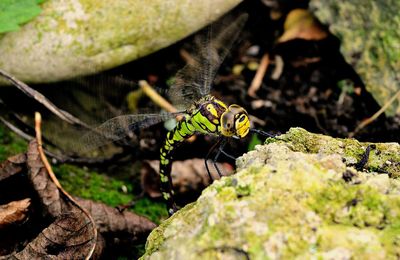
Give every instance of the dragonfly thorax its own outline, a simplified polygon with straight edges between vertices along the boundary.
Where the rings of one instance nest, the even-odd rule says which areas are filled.
[[[228,137],[243,138],[248,134],[250,126],[248,115],[245,109],[235,104],[228,106],[225,103],[210,95],[208,95],[200,100],[196,109],[191,114],[191,123],[195,128],[197,132],[208,134],[222,135]]]

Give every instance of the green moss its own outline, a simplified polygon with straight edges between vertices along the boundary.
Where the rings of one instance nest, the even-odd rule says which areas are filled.
[[[116,206],[129,203],[134,198],[131,194],[132,188],[131,184],[123,182],[95,172],[89,172],[77,167],[69,165],[62,165],[54,169],[54,170],[62,186],[70,193],[76,196],[97,201],[99,201],[111,206]],[[127,192],[125,194],[122,190],[123,185],[127,188]]]
[[[236,193],[238,197],[240,197],[249,196],[251,193],[251,186],[249,185],[243,184],[239,184],[237,188],[236,189]]]
[[[135,197],[132,192],[133,188],[129,180],[122,180],[110,177],[109,176],[92,171],[89,172],[78,167],[70,165],[62,165],[54,168],[56,174],[65,190],[76,196],[101,202],[114,207],[129,203],[136,198]],[[145,197],[138,200],[131,210],[137,214],[145,216],[156,223],[160,223],[161,220],[167,218],[167,212],[165,208],[165,203],[161,201],[155,202]],[[126,192],[122,191],[125,186]]]
[[[8,130],[4,125],[0,123],[0,162],[3,161],[9,157],[26,151],[27,147],[27,141],[24,140]]]
[[[353,227],[343,226],[326,226],[318,231],[318,245],[322,252],[328,252],[340,248],[345,252],[341,254],[350,255],[359,259],[386,259],[386,257],[390,258],[384,250],[378,238],[378,231],[371,229],[361,229]],[[336,256],[337,259],[339,256]]]
[[[139,200],[135,204],[132,210],[136,213],[147,217],[151,220],[157,224],[158,224],[164,219],[168,218],[167,210],[166,209],[165,202],[163,201],[156,201],[158,202],[153,201],[148,198],[144,198]]]
[[[160,224],[157,228],[153,230],[149,236],[148,236],[145,248],[146,248],[146,254],[151,254],[157,250],[162,244],[164,240],[164,236],[163,235],[165,228],[170,222],[170,221],[168,218],[167,220]]]
[[[390,254],[395,255],[400,255],[400,219],[396,219],[398,220],[392,225],[384,229],[381,236],[380,235],[380,240],[384,247]]]
[[[236,199],[236,189],[233,187],[225,187],[218,192],[217,199],[224,200],[222,201],[227,201]]]
[[[324,221],[328,223],[339,223],[345,225],[360,227],[373,227],[380,228],[385,224],[387,224],[388,212],[388,198],[384,197],[379,191],[367,185],[354,186],[343,182],[338,182],[331,185],[322,186],[318,189],[308,191],[311,195],[308,204],[314,211],[325,216]]]

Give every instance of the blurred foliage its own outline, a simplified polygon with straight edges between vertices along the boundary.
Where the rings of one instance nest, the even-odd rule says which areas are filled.
[[[261,144],[263,143],[257,135],[252,135],[250,142],[248,146],[248,151],[254,150],[256,145]]]
[[[42,9],[38,6],[46,0],[0,0],[0,33],[10,32],[11,31],[15,31],[19,29],[21,24],[25,23],[31,20],[41,13]]]

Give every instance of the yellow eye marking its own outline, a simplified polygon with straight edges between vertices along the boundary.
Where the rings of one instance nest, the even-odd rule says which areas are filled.
[[[236,131],[238,136],[242,138],[248,134],[250,127],[250,122],[248,116],[247,116],[244,114],[242,114],[239,119],[238,119],[235,121],[236,125]]]

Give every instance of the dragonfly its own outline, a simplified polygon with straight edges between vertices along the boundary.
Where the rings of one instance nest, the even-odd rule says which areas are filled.
[[[168,94],[172,102],[180,112],[172,113],[138,114],[123,115],[112,118],[97,127],[90,133],[83,136],[82,141],[92,147],[96,147],[112,140],[119,140],[125,138],[127,134],[179,116],[181,118],[173,129],[168,132],[160,150],[160,167],[159,171],[162,195],[166,202],[169,215],[174,214],[178,209],[174,200],[171,173],[173,154],[181,143],[196,134],[214,135],[220,138],[217,144],[224,145],[226,138],[243,139],[251,132],[268,136],[272,136],[263,131],[250,127],[250,120],[247,111],[242,107],[236,104],[227,105],[209,93],[216,73],[242,29],[247,19],[247,14],[242,14],[233,22],[222,24],[220,32],[214,37],[212,36],[213,30],[209,28],[198,44],[201,48],[192,56],[193,60],[178,71],[175,77],[175,81],[169,89]],[[214,165],[221,177],[220,172],[215,162],[221,152],[229,156],[220,148],[214,160]],[[207,162],[208,154],[205,161],[209,176],[211,176]]]

